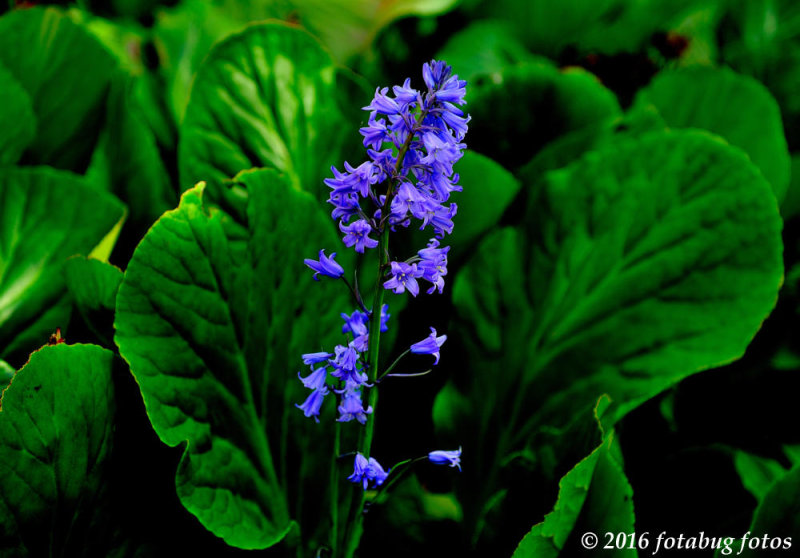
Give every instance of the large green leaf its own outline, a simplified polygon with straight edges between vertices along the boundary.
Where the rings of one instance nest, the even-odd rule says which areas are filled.
[[[202,0],[183,0],[172,8],[159,10],[153,30],[159,47],[162,66],[168,83],[170,102],[177,121],[182,120],[193,75],[210,50],[214,43],[237,31],[250,22],[273,18],[289,22],[297,22],[319,39],[337,62],[346,64],[353,55],[372,47],[376,34],[394,19],[410,16],[434,16],[453,7],[458,0],[283,0],[279,2],[272,0],[254,0],[247,2],[236,0],[221,0],[213,2]]]
[[[105,149],[108,167],[108,179],[113,191],[128,205],[131,215],[131,221],[141,229],[142,233],[165,211],[174,206],[177,199],[157,146],[153,132],[148,126],[144,113],[134,93],[137,82],[121,73],[112,83],[107,104],[107,142]]]
[[[603,535],[608,532],[629,534],[634,532],[633,491],[623,471],[618,455],[619,450],[613,431],[607,435],[603,434],[601,443],[594,451],[576,465],[560,480],[558,499],[553,510],[524,537],[514,553],[512,558],[550,558],[575,556],[585,552],[585,544],[596,544],[601,550],[607,541]],[[637,557],[636,550],[614,548],[603,551],[611,556]],[[595,411],[595,418],[608,406],[608,398],[600,398]],[[588,538],[580,539],[586,533]]]
[[[780,217],[768,183],[742,152],[707,134],[698,132],[658,132],[616,142],[550,174],[531,201],[523,229],[504,228],[486,239],[455,283],[453,296],[458,318],[452,337],[464,347],[464,365],[469,369],[441,395],[455,401],[454,389],[473,402],[468,414],[456,418],[440,412],[442,432],[449,424],[472,424],[477,438],[464,441],[465,452],[494,456],[491,463],[481,463],[474,474],[492,484],[503,456],[522,445],[539,428],[564,428],[576,414],[606,392],[613,402],[611,421],[688,375],[739,358],[775,303],[782,277]]]
[[[0,122],[3,126],[0,130],[0,166],[15,163],[34,138],[36,130],[36,119],[30,97],[18,81],[0,63]]]
[[[127,269],[117,298],[116,341],[139,384],[151,422],[162,441],[173,447],[187,442],[177,473],[178,494],[184,506],[208,528],[231,545],[243,548],[265,548],[279,542],[291,528],[284,480],[297,471],[287,471],[286,437],[305,443],[311,434],[301,435],[303,424],[314,424],[291,405],[302,400],[302,387],[295,377],[301,353],[312,351],[340,331],[337,313],[346,307],[346,291],[332,281],[315,284],[302,258],[314,256],[319,247],[333,247],[338,241],[327,218],[309,195],[295,190],[273,170],[245,172],[238,178],[248,188],[247,229],[204,199],[203,184],[184,192],[179,208],[163,215],[139,245]]]
[[[104,114],[104,103],[111,73],[116,67],[113,57],[102,47],[98,41],[59,10],[53,8],[14,10],[0,18],[0,61],[26,90],[31,97],[38,124],[37,136],[25,153],[23,161],[28,164],[44,164],[82,172],[88,164]]]
[[[113,353],[96,346],[60,344],[46,347],[32,354],[29,363],[17,373],[2,395],[0,415],[0,474],[4,480],[0,485],[0,554],[9,558],[33,556],[98,556],[98,533],[90,529],[100,505],[99,496],[110,451],[113,428],[114,402],[112,376]]]
[[[210,191],[216,195],[216,188],[242,170],[258,167],[274,168],[286,174],[293,187],[309,191],[316,195],[324,188],[322,180],[336,160],[344,134],[354,134],[357,130],[344,124],[336,102],[335,69],[329,54],[305,31],[278,22],[252,25],[215,46],[197,73],[181,130],[179,149],[179,164],[182,188],[204,179],[208,182]]]
[[[67,258],[76,254],[88,254],[123,217],[125,207],[112,195],[89,188],[81,178],[70,173],[43,168],[11,168],[0,170],[0,356],[8,358],[18,352],[24,355],[44,343],[56,327],[66,327],[69,311],[68,301],[64,304],[65,284],[62,269]]]
[[[603,86],[594,76],[580,69],[560,70],[543,58],[541,61],[507,67],[476,84],[468,93],[469,109],[472,117],[468,139],[470,148],[489,156],[510,169],[530,160],[537,151],[554,139],[564,134],[619,117],[621,110],[614,94]]]
[[[677,128],[688,127],[706,129],[725,138],[728,142],[743,149],[760,169],[770,183],[779,202],[784,198],[789,184],[791,163],[781,117],[781,110],[774,98],[762,84],[752,78],[738,74],[726,68],[691,67],[669,72],[662,72],[639,95],[637,103],[651,103],[656,106],[668,126]]]

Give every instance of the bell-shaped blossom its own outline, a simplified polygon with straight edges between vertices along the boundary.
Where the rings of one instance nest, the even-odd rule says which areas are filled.
[[[372,231],[372,227],[364,219],[360,219],[349,225],[344,225],[340,223],[339,228],[345,235],[342,240],[347,247],[355,246],[355,251],[359,253],[364,253],[365,248],[374,248],[378,246],[378,241],[371,238],[367,235]]]
[[[339,422],[347,422],[354,419],[363,425],[366,423],[367,415],[372,413],[373,410],[371,406],[364,410],[360,389],[346,389],[341,398],[341,403],[338,407],[340,417],[336,420]]]
[[[448,337],[446,335],[438,336],[435,328],[431,327],[431,333],[428,337],[421,341],[410,346],[410,350],[412,353],[419,354],[432,354],[435,358],[434,365],[438,364],[440,356],[439,350]]]
[[[430,294],[437,288],[440,294],[443,292],[444,282],[444,276],[447,275],[447,257],[450,247],[439,248],[439,241],[435,238],[430,240],[428,247],[417,252],[420,260],[417,264],[418,269],[422,271],[422,278],[434,285],[426,292]]]
[[[460,447],[458,450],[446,451],[441,450],[428,453],[428,459],[433,463],[439,465],[448,465],[451,467],[457,467],[461,471],[460,459],[462,451]]]
[[[312,369],[311,373],[308,376],[304,378],[300,376],[300,372],[298,372],[298,377],[306,388],[314,390],[321,390],[326,387],[327,373],[327,367],[321,367],[316,369]]]
[[[319,260],[305,259],[304,263],[315,272],[313,276],[314,280],[319,280],[318,276],[321,274],[329,277],[336,278],[342,277],[344,274],[344,270],[334,259],[336,255],[335,251],[329,256],[324,255],[325,249],[319,251]]]
[[[384,470],[382,466],[372,456],[368,459],[364,457],[361,453],[357,453],[355,458],[354,467],[354,472],[347,479],[356,484],[361,483],[365,491],[370,486],[374,488],[382,485],[388,476],[388,472]]]
[[[313,417],[318,424],[319,420],[320,409],[325,396],[330,392],[325,386],[323,389],[315,389],[308,397],[302,405],[295,404],[295,406],[302,410],[306,417]]]
[[[415,297],[419,292],[419,286],[416,279],[422,276],[422,271],[417,269],[416,264],[410,264],[403,262],[397,262],[393,261],[390,265],[391,269],[391,278],[383,283],[384,288],[393,290],[397,294],[401,294],[406,290]]]

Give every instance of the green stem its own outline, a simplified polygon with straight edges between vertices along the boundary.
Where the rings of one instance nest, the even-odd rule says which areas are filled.
[[[376,284],[369,329],[368,368],[368,382],[374,386],[369,388],[368,407],[372,407],[372,415],[366,423],[359,445],[359,451],[364,457],[369,458],[373,436],[378,397],[378,391],[376,383],[378,370],[379,360],[381,313],[384,295],[383,280],[383,270],[388,264],[388,231],[384,229],[380,234],[378,250],[379,254],[379,269]],[[366,500],[366,491],[361,491],[356,505],[352,510],[345,550],[345,558],[352,558],[357,550],[363,531],[363,511]]]
[[[334,446],[330,470],[330,502],[331,532],[330,536],[331,558],[338,558],[338,529],[339,493],[338,458],[340,451],[341,429],[341,423],[337,422],[335,426]]]
[[[380,377],[378,380],[383,377],[390,373],[393,370],[403,357],[410,353],[410,349],[407,349],[407,350],[397,357],[395,360]]]
[[[379,240],[378,250],[379,262],[369,328],[368,365],[368,381],[373,387],[369,388],[368,407],[372,407],[372,414],[359,438],[359,452],[366,458],[370,457],[378,399],[377,378],[379,362],[379,354],[381,326],[381,314],[384,296],[384,273],[389,264],[388,245],[389,229],[384,223],[388,217],[392,199],[395,192],[394,183],[390,179],[382,209],[382,217],[378,229]],[[366,501],[366,491],[360,491],[355,505],[350,510],[348,528],[345,540],[344,551],[344,558],[353,558],[359,545],[363,531],[363,512]],[[404,159],[416,134],[415,130],[409,135],[399,150],[395,167],[395,175],[399,175]],[[424,119],[428,111],[422,111],[416,121],[417,127]]]

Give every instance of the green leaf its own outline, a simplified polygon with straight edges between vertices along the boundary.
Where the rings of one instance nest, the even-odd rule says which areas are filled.
[[[269,169],[244,173],[238,179],[248,188],[247,229],[205,200],[202,184],[184,193],[179,208],[163,215],[138,246],[127,269],[117,298],[116,341],[140,387],[151,423],[161,440],[172,447],[187,443],[176,477],[180,501],[204,526],[233,546],[250,549],[271,547],[285,537],[291,527],[287,503],[286,468],[289,464],[284,453],[287,437],[299,444],[315,442],[315,437],[302,426],[313,422],[292,406],[305,392],[296,378],[301,353],[317,350],[317,344],[334,338],[341,325],[337,313],[346,307],[345,291],[334,281],[315,283],[302,258],[315,256],[318,247],[335,246],[338,241],[327,217],[308,194],[292,189],[284,178]]]
[[[787,193],[781,203],[781,214],[786,222],[800,214],[800,156],[794,154],[791,158],[791,178]]]
[[[655,108],[649,105],[639,105],[628,111],[619,118],[607,119],[565,134],[548,143],[524,166],[519,170],[518,175],[529,188],[535,188],[549,171],[562,168],[575,161],[589,151],[595,150],[624,136],[636,137],[649,132],[665,130],[666,126]]]
[[[278,23],[264,23],[250,26],[215,46],[197,73],[181,129],[179,148],[179,166],[182,188],[204,179],[209,183],[209,192],[216,194],[219,186],[241,171],[255,167],[270,167],[285,173],[294,188],[308,190],[318,197],[324,188],[323,179],[336,159],[344,135],[356,133],[355,129],[344,125],[336,103],[335,68],[330,57],[310,34],[297,28]]]
[[[57,8],[13,10],[0,18],[0,61],[30,95],[38,124],[37,136],[22,158],[26,164],[46,164],[60,168],[82,172],[88,164],[103,117],[105,99],[111,73],[116,67],[113,57],[102,47],[98,41]]]
[[[13,367],[6,362],[0,359],[0,388],[5,389],[5,388],[14,376],[16,372]]]
[[[94,259],[77,256],[67,260],[65,268],[65,276],[68,287],[77,305],[81,310],[90,311],[103,309],[108,310],[114,310],[117,292],[122,279],[122,271],[114,265]]]
[[[40,556],[97,556],[98,532],[91,532],[91,525],[100,505],[99,497],[112,441],[114,409],[112,374],[113,353],[96,346],[59,344],[45,347],[31,355],[29,363],[19,371],[2,395],[0,418],[0,473],[5,481],[0,486],[0,554],[11,557]]]
[[[759,504],[754,514],[752,523],[749,530],[753,538],[769,536],[770,541],[777,537],[781,539],[780,550],[772,550],[776,552],[785,551],[796,545],[800,532],[800,467],[796,466],[773,484]],[[739,555],[745,557],[756,557],[764,555],[763,546],[758,546],[751,550],[749,546]]]
[[[560,481],[558,499],[552,512],[546,515],[543,522],[536,524],[522,540],[513,554],[513,558],[554,558],[560,555],[575,556],[585,552],[578,537],[588,532],[596,534],[599,545],[604,545],[602,535],[607,532],[622,533],[634,533],[633,491],[616,456],[618,451],[613,432],[610,432],[593,452],[572,468]],[[638,556],[635,550],[614,549],[605,551],[612,556]],[[601,399],[597,405],[607,405],[608,401]]]
[[[698,4],[698,0],[641,0],[634,2],[623,0],[573,0],[569,2],[552,2],[545,0],[497,0],[493,2],[479,3],[480,15],[505,19],[513,26],[518,36],[535,52],[556,58],[565,48],[578,46],[585,51],[608,53],[640,50],[654,32],[671,28],[687,10]]]
[[[561,135],[619,117],[621,110],[614,94],[603,86],[594,76],[580,69],[559,70],[548,61],[543,60],[539,62],[507,67],[474,87],[468,94],[468,109],[472,117],[468,139],[470,148],[487,155],[510,169],[530,160],[534,154],[548,143]]]
[[[694,132],[652,133],[591,153],[564,170],[551,173],[538,198],[531,201],[525,230],[503,230],[488,239],[454,287],[454,300],[462,316],[475,316],[480,327],[464,331],[476,348],[476,364],[500,358],[503,346],[516,347],[514,355],[503,359],[518,381],[548,384],[543,416],[580,402],[587,404],[606,391],[617,406],[650,397],[691,373],[738,359],[774,305],[782,278],[780,219],[768,184],[742,153],[705,134]],[[489,288],[502,277],[503,289]]]
[[[0,122],[4,123],[0,134],[0,166],[16,163],[25,149],[33,140],[35,136],[37,123],[30,97],[22,86],[4,66],[0,63]]]
[[[668,126],[676,128],[701,128],[722,136],[731,144],[743,149],[760,169],[770,183],[779,202],[784,198],[789,184],[791,163],[778,104],[766,88],[755,79],[738,74],[726,68],[691,67],[659,74],[647,88],[640,92],[637,103],[650,103],[656,106]]]
[[[762,457],[742,451],[736,451],[734,458],[734,462],[736,470],[740,477],[745,488],[760,502],[774,482],[785,475],[786,471],[780,463],[772,459]]]
[[[117,292],[122,279],[122,271],[111,264],[94,259],[77,256],[67,260],[64,270],[67,286],[84,320],[91,330],[105,343],[110,342],[113,338],[113,317]]]
[[[485,20],[475,22],[452,36],[435,57],[439,60],[445,60],[460,78],[468,81],[468,87],[475,85],[475,79],[488,79],[484,76],[496,73],[507,66],[535,60],[534,56],[513,36],[511,23],[498,20]]]
[[[549,175],[531,201],[521,229],[503,228],[485,239],[453,285],[453,302],[458,315],[452,335],[461,345],[465,370],[455,385],[474,406],[460,420],[479,433],[478,439],[464,442],[465,455],[473,444],[489,448],[475,455],[492,455],[490,462],[476,465],[474,482],[491,482],[503,457],[524,445],[535,431],[565,428],[575,415],[605,393],[614,401],[609,423],[686,376],[739,358],[775,303],[782,278],[780,218],[768,183],[742,152],[703,132],[656,132],[612,143]]]
[[[105,154],[108,160],[108,179],[114,193],[126,202],[130,210],[132,222],[139,226],[143,232],[164,212],[174,206],[177,200],[156,143],[155,137],[135,96],[136,81],[121,74],[112,83],[107,104],[107,119],[108,137]]]
[[[9,355],[21,356],[42,345],[57,327],[66,327],[69,311],[69,301],[65,299],[64,264],[67,258],[76,254],[88,254],[120,220],[124,213],[124,206],[112,195],[89,188],[81,178],[70,173],[43,168],[0,168],[0,348],[0,357],[12,360]]]

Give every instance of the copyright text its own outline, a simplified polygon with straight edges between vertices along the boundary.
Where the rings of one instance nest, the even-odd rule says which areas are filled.
[[[774,537],[767,534],[757,536],[749,532],[739,537],[718,537],[708,536],[702,531],[696,535],[674,534],[663,531],[657,534],[648,532],[638,533],[606,532],[599,535],[592,532],[584,532],[580,539],[581,544],[585,549],[612,550],[635,549],[646,553],[650,556],[656,556],[660,551],[689,550],[720,550],[721,554],[727,556],[731,555],[738,556],[746,550],[762,550],[785,551],[792,548],[792,537]]]

